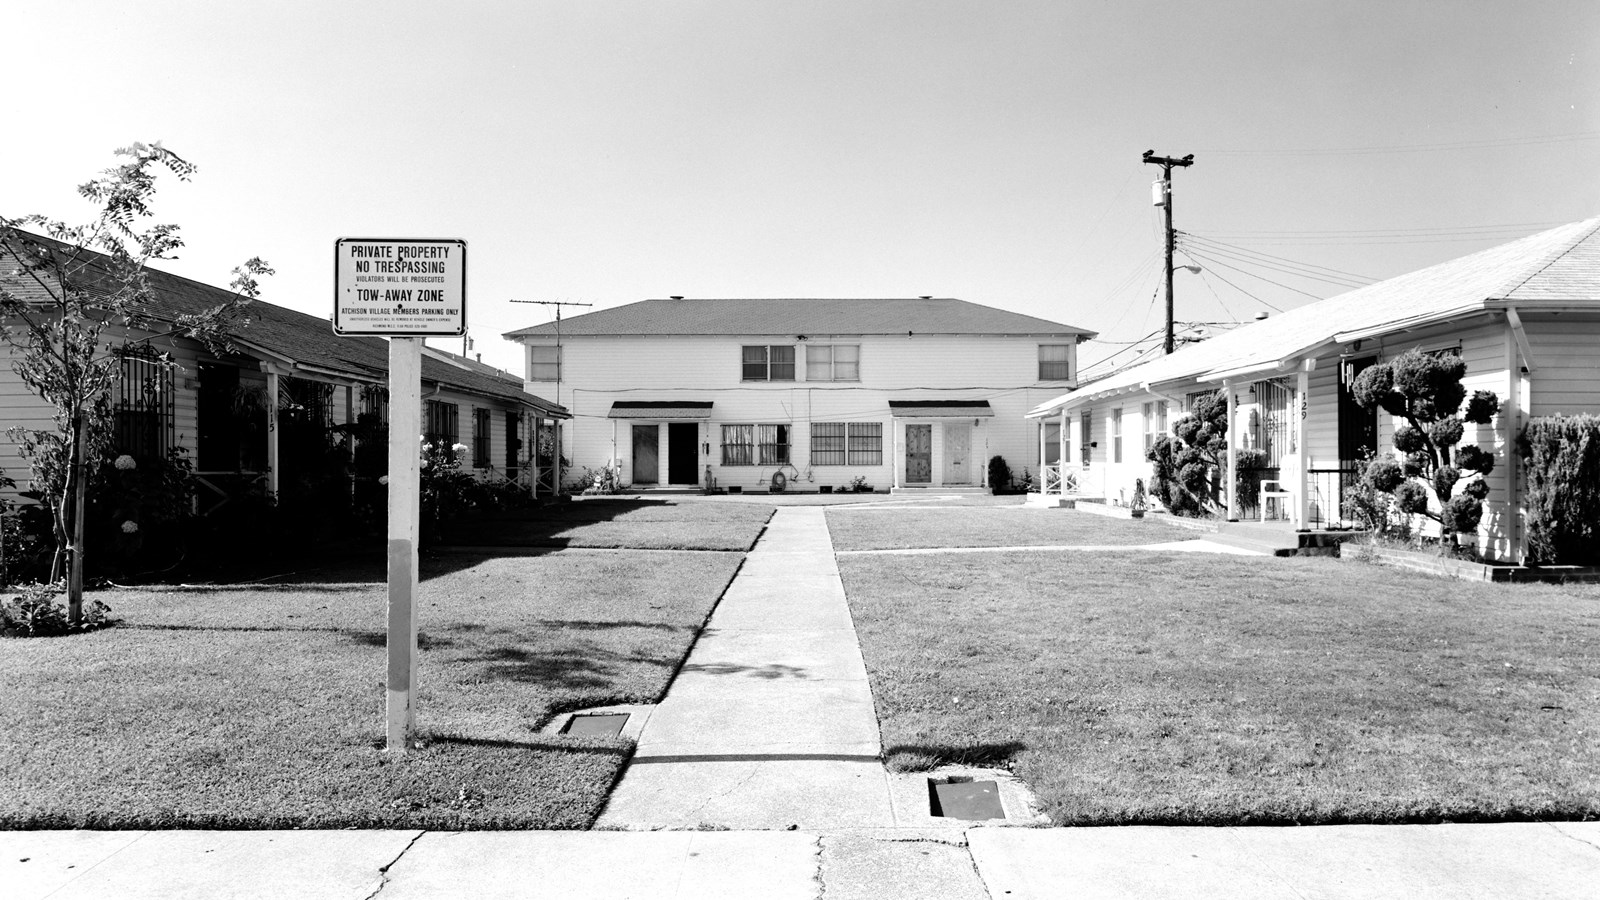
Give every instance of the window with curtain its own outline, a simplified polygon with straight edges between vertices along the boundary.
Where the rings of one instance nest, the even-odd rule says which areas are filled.
[[[1112,436],[1112,447],[1113,455],[1112,462],[1120,464],[1123,460],[1122,450],[1123,420],[1124,411],[1121,407],[1113,409],[1111,418]]]
[[[1071,345],[1061,344],[1046,344],[1038,346],[1039,381],[1062,381],[1071,379]]]
[[[1044,465],[1053,465],[1060,462],[1060,422],[1042,422],[1041,426],[1043,433],[1043,439]]]
[[[790,460],[790,426],[782,424],[757,425],[758,457],[761,465],[766,466],[787,464]]]
[[[722,433],[722,464],[728,466],[750,466],[755,464],[754,441],[754,425],[722,425],[721,429]]]
[[[852,382],[859,381],[859,345],[808,345],[806,351],[806,380],[824,382]]]
[[[741,352],[741,380],[746,381],[795,381],[795,348],[791,345],[744,345]]]
[[[555,345],[529,345],[529,380],[539,382],[555,382],[560,380],[560,347]]]

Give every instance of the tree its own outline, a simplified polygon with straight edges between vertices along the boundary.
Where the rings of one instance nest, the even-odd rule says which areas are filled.
[[[1196,516],[1220,506],[1221,479],[1219,475],[1226,467],[1228,421],[1226,397],[1221,390],[1198,398],[1190,413],[1176,420],[1172,426],[1173,436],[1159,436],[1145,456],[1153,465],[1152,489],[1165,507],[1174,514]]]
[[[154,315],[156,296],[146,279],[146,266],[151,260],[169,259],[183,244],[175,224],[146,224],[160,169],[186,182],[196,167],[159,144],[135,144],[116,152],[126,160],[78,187],[79,194],[99,207],[93,220],[77,227],[39,215],[0,220],[0,247],[5,283],[0,285],[0,334],[15,356],[13,368],[24,383],[53,407],[54,430],[14,428],[8,432],[31,467],[33,482],[50,511],[56,547],[51,570],[51,581],[59,581],[66,568],[69,622],[81,621],[84,568],[84,520],[88,480],[108,444],[111,418],[110,391],[122,374],[120,351],[128,345],[173,335],[191,336],[217,351],[228,351],[227,328],[259,293],[258,279],[272,270],[257,257],[235,269],[230,300],[198,313],[169,316]],[[161,365],[174,365],[169,355],[156,354]]]
[[[1456,354],[1428,354],[1414,348],[1389,362],[1370,366],[1356,378],[1350,389],[1356,402],[1366,409],[1379,408],[1405,421],[1394,433],[1393,444],[1400,458],[1376,457],[1363,469],[1362,482],[1371,489],[1393,495],[1395,505],[1404,513],[1423,516],[1439,523],[1443,542],[1450,546],[1458,533],[1476,531],[1490,487],[1484,478],[1495,468],[1493,455],[1475,444],[1461,445],[1467,424],[1490,424],[1500,405],[1494,392],[1476,391],[1469,397],[1463,383],[1467,364]]]

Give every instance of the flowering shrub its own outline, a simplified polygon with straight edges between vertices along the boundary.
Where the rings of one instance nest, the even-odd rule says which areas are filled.
[[[441,539],[446,524],[477,504],[478,489],[476,480],[469,473],[462,471],[460,459],[466,448],[463,444],[446,445],[442,442],[430,442],[423,438],[420,449],[420,519],[422,544],[431,543]]]
[[[76,626],[69,623],[66,606],[54,600],[63,590],[60,584],[39,584],[26,586],[20,595],[0,601],[0,635],[8,637],[44,637],[96,630],[115,624],[109,617],[110,608],[98,600],[85,604],[82,619]]]
[[[605,495],[622,493],[622,486],[620,480],[620,473],[614,468],[607,466],[597,470],[586,469],[581,482],[583,488],[582,493],[589,495]]]
[[[127,453],[107,458],[95,473],[91,486],[88,526],[90,527],[91,565],[105,573],[129,573],[171,563],[185,555],[181,525],[193,517],[194,484],[193,469],[185,448],[171,448],[163,458],[141,460]]]

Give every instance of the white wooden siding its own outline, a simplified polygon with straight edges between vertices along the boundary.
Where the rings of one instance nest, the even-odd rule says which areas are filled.
[[[986,336],[813,336],[806,343],[763,336],[649,336],[564,338],[561,389],[551,382],[527,382],[530,392],[566,406],[574,417],[565,429],[565,450],[577,475],[615,460],[626,484],[631,477],[631,422],[652,420],[611,420],[608,414],[616,401],[685,400],[712,401],[712,414],[702,431],[702,443],[711,445],[696,461],[701,477],[709,464],[720,485],[756,489],[770,482],[773,466],[722,466],[721,424],[790,424],[792,463],[802,476],[792,489],[813,490],[824,483],[838,487],[861,475],[881,490],[892,485],[903,432],[889,414],[889,400],[986,400],[995,415],[982,418],[972,433],[973,484],[981,482],[990,456],[1002,455],[1014,471],[1037,471],[1037,425],[1023,416],[1032,407],[1062,393],[1071,383],[1038,381],[1038,346],[1042,343],[1071,343],[1033,338]],[[810,422],[876,421],[883,424],[884,460],[881,466],[810,466]],[[789,382],[743,382],[742,346],[775,344],[796,346],[796,380]],[[859,345],[859,382],[805,381],[805,347],[832,344]],[[941,429],[935,429],[935,471],[943,464]],[[661,453],[663,485],[668,454]]]
[[[1535,365],[1528,377],[1531,396],[1530,416],[1572,415],[1581,413],[1600,414],[1600,319],[1570,314],[1526,314],[1522,318]]]

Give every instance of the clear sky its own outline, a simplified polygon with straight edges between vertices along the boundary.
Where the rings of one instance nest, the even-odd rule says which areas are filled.
[[[1202,274],[1178,273],[1178,319],[1218,322],[1303,303],[1364,279],[1385,278],[1600,211],[1600,2],[1515,0],[1144,3],[965,0],[479,3],[182,2],[11,3],[3,17],[9,112],[0,168],[0,212],[82,220],[87,210],[72,188],[112,163],[115,147],[157,139],[201,167],[191,184],[163,183],[156,220],[180,223],[189,246],[168,270],[223,286],[233,265],[258,254],[277,267],[264,299],[326,317],[332,312],[332,244],[338,236],[457,237],[469,241],[469,325],[484,360],[521,372],[520,356],[500,333],[550,320],[549,308],[512,305],[510,299],[587,301],[601,308],[653,297],[951,296],[1101,331],[1088,362],[1158,328],[1161,226],[1141,152],[1196,158],[1176,175],[1176,226],[1191,233]]]

